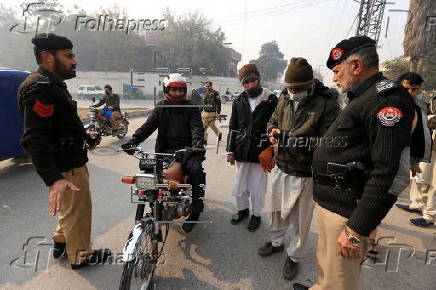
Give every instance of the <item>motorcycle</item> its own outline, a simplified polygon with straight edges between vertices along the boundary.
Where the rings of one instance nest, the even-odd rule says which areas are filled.
[[[119,129],[113,129],[111,124],[109,120],[108,120],[111,116],[112,111],[107,108],[103,108],[103,114],[100,114],[100,110],[93,107],[96,98],[92,98],[92,104],[89,108],[89,122],[83,126],[89,135],[93,138],[105,136],[115,136],[121,139],[125,137],[128,131],[129,121],[129,114],[125,111],[122,117],[118,119],[119,125]]]
[[[139,167],[142,173],[122,178],[122,183],[135,185],[131,189],[131,202],[137,205],[135,217],[135,225],[129,234],[128,239],[123,249],[122,259],[124,266],[119,285],[119,290],[134,289],[154,289],[153,284],[154,273],[159,261],[169,230],[169,223],[184,223],[184,220],[174,221],[183,217],[188,217],[191,211],[192,197],[191,184],[185,184],[186,180],[180,169],[181,163],[175,161],[180,153],[185,159],[189,154],[204,153],[206,149],[189,148],[178,150],[174,154],[145,152],[139,147],[127,150],[135,150],[134,158],[139,159]],[[144,215],[145,204],[149,205],[150,211]]]

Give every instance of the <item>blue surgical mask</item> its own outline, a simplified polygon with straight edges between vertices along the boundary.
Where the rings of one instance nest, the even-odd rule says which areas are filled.
[[[291,100],[298,102],[299,101],[308,95],[308,92],[306,91],[303,92],[293,93],[288,92],[289,96],[290,96]]]

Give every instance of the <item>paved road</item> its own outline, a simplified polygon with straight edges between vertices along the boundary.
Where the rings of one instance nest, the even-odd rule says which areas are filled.
[[[292,283],[282,279],[282,268],[285,256],[280,254],[267,258],[261,258],[256,255],[256,249],[266,240],[268,216],[264,215],[261,228],[255,233],[247,232],[245,224],[234,226],[228,222],[234,210],[234,200],[230,195],[235,169],[225,163],[224,146],[220,147],[220,153],[216,156],[214,147],[209,146],[205,166],[207,173],[207,200],[205,212],[200,219],[213,223],[196,227],[191,234],[185,235],[175,226],[171,228],[165,249],[164,263],[157,270],[157,289],[290,289]],[[0,289],[117,289],[122,267],[117,264],[91,267],[77,271],[71,271],[66,260],[57,261],[47,260],[49,246],[36,244],[46,238],[48,243],[56,221],[47,215],[47,191],[32,167],[20,166],[6,161],[0,163],[0,281]],[[387,263],[381,261],[376,265],[368,265],[363,269],[361,289],[415,289],[436,290],[436,258],[426,266],[426,250],[434,250],[432,256],[436,256],[436,229],[419,229],[407,224],[411,215],[394,208],[380,227],[380,235],[394,237],[381,240],[383,245],[390,243],[389,249],[382,245],[382,258],[389,252]],[[129,187],[119,182],[121,176],[137,173],[137,161],[129,156],[115,151],[122,142],[115,138],[107,137],[100,148],[89,154],[90,160],[89,165],[93,198],[93,235],[94,247],[110,248],[114,253],[120,253],[129,230],[132,226],[135,207],[130,204]],[[315,252],[317,226],[314,218],[306,251],[307,257],[301,268],[296,280],[311,285],[316,265]],[[23,267],[23,245],[29,237],[43,237],[31,239],[27,247],[27,267]],[[152,150],[155,140],[153,135],[149,140],[142,144],[143,148]],[[40,261],[36,270],[32,263],[35,259],[36,249],[40,249]],[[143,120],[133,119],[132,128],[140,126]],[[231,106],[225,105],[223,111],[229,113]],[[10,261],[19,257],[18,261],[10,267]],[[407,201],[406,196],[401,196],[400,200]],[[415,248],[414,253],[406,248]],[[399,257],[398,270],[396,261]]]

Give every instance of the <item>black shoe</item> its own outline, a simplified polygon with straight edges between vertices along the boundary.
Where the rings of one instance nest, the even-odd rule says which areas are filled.
[[[54,242],[53,258],[57,259],[61,257],[66,255],[66,243]]]
[[[218,141],[221,141],[222,139],[222,133],[220,132],[218,136]]]
[[[260,216],[256,216],[252,215],[251,217],[248,225],[247,228],[248,231],[252,232],[256,231],[259,227],[261,223],[261,218]]]
[[[395,206],[397,206],[399,208],[411,213],[415,213],[422,214],[422,211],[417,209],[410,208],[410,206],[408,205],[399,204],[395,204]]]
[[[283,275],[286,280],[293,280],[297,274],[298,270],[298,263],[296,263],[293,261],[288,257],[287,257],[284,264],[283,271]]]
[[[284,246],[283,244],[277,247],[272,246],[272,242],[266,242],[265,244],[258,249],[258,255],[265,257],[272,255],[274,253],[280,252],[284,250]]]
[[[94,250],[94,252],[88,256],[87,257],[85,262],[80,264],[71,264],[71,266],[72,270],[76,270],[82,268],[86,266],[99,264],[104,263],[105,263],[112,254],[110,250],[108,249],[100,249],[98,250]]]
[[[181,230],[185,233],[190,233],[193,229],[196,224],[195,222],[199,220],[200,213],[196,212],[192,212],[186,220],[188,222],[181,225]]]
[[[248,209],[241,210],[236,213],[237,214],[232,215],[232,218],[230,222],[234,225],[236,225],[245,218],[249,216],[249,209],[247,208]]]
[[[299,283],[294,283],[293,285],[293,289],[296,290],[306,290],[310,288]]]

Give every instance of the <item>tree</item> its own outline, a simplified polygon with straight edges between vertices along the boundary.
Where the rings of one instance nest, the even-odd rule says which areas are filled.
[[[211,22],[202,14],[197,12],[184,15],[174,15],[168,8],[164,13],[164,17],[167,21],[167,25],[166,29],[160,32],[160,46],[158,50],[163,57],[164,65],[168,67],[173,71],[178,68],[183,67],[187,67],[191,68],[194,74],[200,74],[199,69],[203,67],[208,71],[215,75],[220,75],[224,73],[231,57],[229,49],[224,46],[225,35],[220,28],[213,30],[210,28]]]
[[[271,42],[265,43],[261,46],[260,54],[259,52],[259,58],[255,60],[251,60],[250,63],[254,63],[258,68],[261,74],[262,79],[266,81],[276,81],[278,77],[282,74],[285,67],[286,67],[287,63],[283,58],[284,54],[280,52],[278,45],[275,40]]]
[[[410,65],[410,61],[407,59],[403,57],[398,57],[391,60],[386,61],[381,65],[385,68],[384,75],[388,78],[392,80],[396,80],[400,75],[409,71]]]

